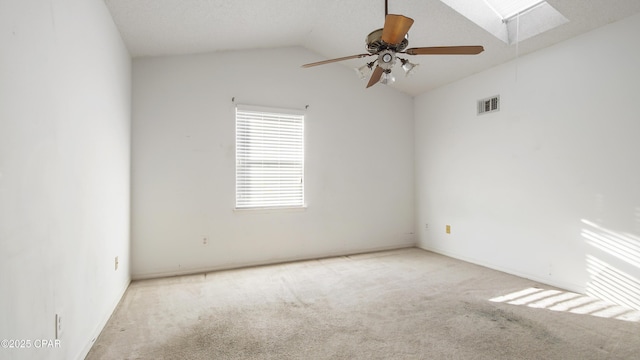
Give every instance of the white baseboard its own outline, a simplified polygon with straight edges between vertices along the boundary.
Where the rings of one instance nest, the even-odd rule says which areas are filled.
[[[565,282],[560,280],[543,277],[533,274],[522,272],[518,270],[500,266],[495,264],[472,258],[451,252],[418,244],[416,247],[429,251],[474,264],[520,277],[555,287],[573,292],[584,294],[585,290],[584,286],[568,282]]]
[[[317,259],[366,253],[415,247],[417,246],[414,242],[407,244],[398,244],[390,246],[375,247],[366,249],[356,249],[343,251],[327,252],[321,254],[315,255],[296,257],[281,258],[270,261],[263,261],[247,262],[232,264],[225,264],[217,266],[190,269],[179,271],[156,272],[152,273],[136,274],[132,274],[132,280],[142,280],[178,276],[198,274],[226,270],[245,268],[257,266],[261,266],[300,261],[312,260]]]
[[[106,325],[111,316],[114,312],[122,299],[132,280],[129,278],[124,287],[120,290],[119,294],[109,308],[109,310],[103,316],[100,322],[96,326],[94,330],[91,335],[91,339],[84,347],[82,351],[77,358],[79,360],[85,359],[98,337]]]

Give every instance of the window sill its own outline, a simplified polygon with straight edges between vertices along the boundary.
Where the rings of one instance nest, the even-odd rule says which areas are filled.
[[[293,212],[299,212],[306,211],[307,205],[299,207],[270,207],[248,208],[234,208],[233,211],[235,213],[270,213]]]

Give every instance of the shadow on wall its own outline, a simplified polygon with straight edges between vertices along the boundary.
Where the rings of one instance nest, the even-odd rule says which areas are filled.
[[[554,311],[565,312],[576,314],[586,315],[635,322],[640,322],[640,311],[604,300],[575,293],[558,290],[547,290],[533,287],[505,295],[490,299],[493,302],[504,303]]]
[[[635,309],[640,311],[640,237],[634,234],[623,232],[617,232],[585,219],[582,219],[583,227],[581,231],[581,235],[589,246],[587,250],[586,263],[589,278],[586,288],[586,294],[592,296]],[[636,222],[640,223],[640,208],[636,208]]]

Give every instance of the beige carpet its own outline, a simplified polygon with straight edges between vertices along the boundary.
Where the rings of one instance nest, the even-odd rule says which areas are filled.
[[[640,315],[635,311],[556,289],[552,287],[414,248],[400,250],[217,272],[189,276],[133,282],[86,359],[640,359]]]

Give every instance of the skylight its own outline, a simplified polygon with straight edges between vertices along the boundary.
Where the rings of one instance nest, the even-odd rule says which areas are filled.
[[[515,16],[519,13],[523,13],[546,2],[542,0],[484,0],[487,4],[489,6],[504,20],[508,19]]]
[[[504,42],[508,44],[514,44],[549,30],[570,21],[544,0],[440,0],[444,3]]]

